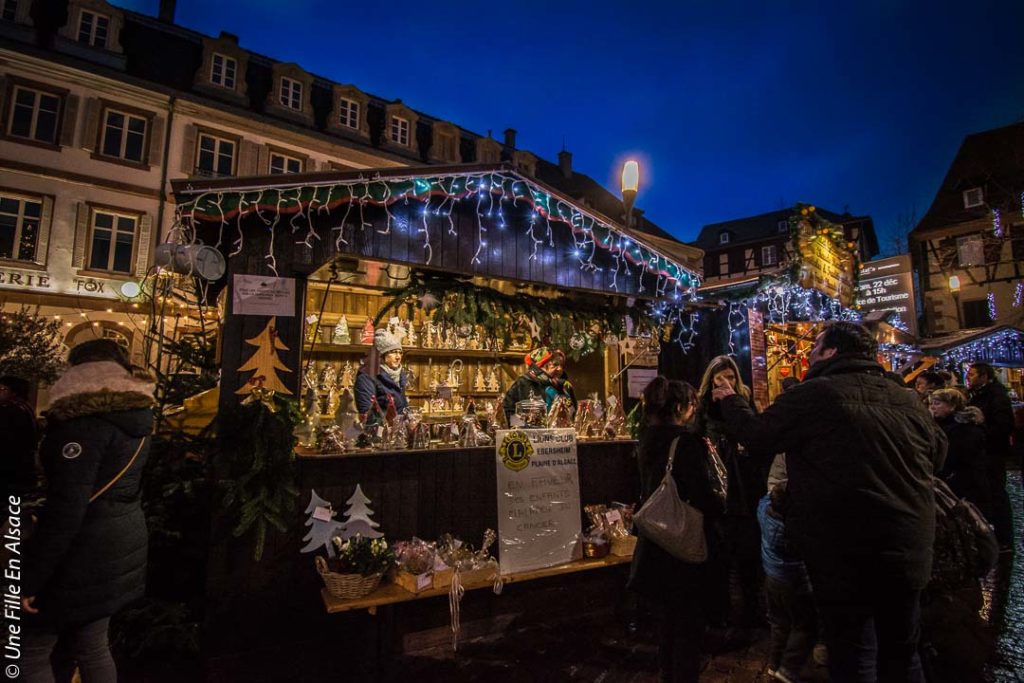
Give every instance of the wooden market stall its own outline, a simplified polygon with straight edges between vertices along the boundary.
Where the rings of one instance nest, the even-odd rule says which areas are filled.
[[[221,342],[220,410],[231,415],[241,401],[266,400],[266,388],[298,401],[303,409],[303,440],[293,470],[299,501],[283,532],[268,534],[261,561],[253,562],[250,538],[231,534],[236,521],[228,515],[214,522],[207,583],[209,671],[221,681],[240,678],[254,652],[279,654],[281,673],[299,680],[344,670],[367,679],[383,677],[410,638],[448,625],[447,601],[409,598],[387,586],[361,603],[346,605],[322,597],[311,554],[300,554],[305,527],[301,507],[314,493],[340,507],[357,485],[372,502],[374,519],[389,539],[434,538],[447,532],[474,544],[498,523],[494,446],[459,445],[458,424],[471,406],[482,417],[522,371],[525,353],[543,341],[565,349],[567,369],[580,399],[624,399],[623,364],[657,351],[663,325],[695,294],[700,278],[691,266],[655,247],[643,234],[625,228],[505,165],[391,169],[173,183],[179,205],[178,242],[214,245],[227,257]],[[387,325],[404,328],[406,364],[413,373],[407,395],[424,420],[453,427],[433,430],[427,449],[361,448],[324,437],[369,347],[371,329]],[[495,621],[502,614],[557,616],[549,610],[608,609],[623,586],[625,558],[513,575],[504,599],[488,591],[469,591],[464,601],[462,623]],[[633,442],[626,435],[597,430],[577,444],[581,504],[637,501],[638,485]],[[317,662],[293,660],[314,643],[333,650],[333,656]],[[231,458],[225,456],[219,476],[231,480]]]

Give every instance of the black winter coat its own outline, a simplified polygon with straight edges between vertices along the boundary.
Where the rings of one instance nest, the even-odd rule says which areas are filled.
[[[112,480],[128,465],[143,438],[153,433],[152,386],[133,379],[115,363],[88,363],[70,368],[54,389],[80,368],[111,365],[123,374],[113,382],[88,376],[73,393],[55,402],[47,414],[48,422],[41,450],[41,461],[48,481],[46,498],[36,530],[25,545],[23,595],[36,597],[34,604],[40,614],[30,617],[35,622],[52,625],[87,622],[115,614],[125,604],[144,596],[148,538],[140,497],[142,475],[150,446],[147,438],[137,458],[117,482],[91,504],[88,499]]]
[[[1010,441],[1014,426],[1014,418],[1012,404],[1006,387],[998,382],[990,381],[976,390],[971,391],[969,405],[980,408],[983,413],[987,452],[990,459],[1001,459],[1010,454]]]
[[[35,462],[38,437],[37,425],[33,411],[28,404],[20,400],[0,403],[0,432],[4,440],[4,451],[0,458],[0,479],[3,489],[5,502],[10,494],[24,496],[32,492],[36,485],[36,469]]]
[[[945,459],[946,438],[913,392],[885,377],[882,367],[872,360],[841,354],[813,365],[803,382],[782,395],[760,415],[755,415],[745,400],[735,395],[721,401],[727,423],[750,449],[787,453],[788,487],[791,503],[786,522],[809,570],[816,594],[843,599],[851,587],[876,580],[911,589],[923,589],[930,577],[935,521],[932,477]]]
[[[976,409],[972,408],[936,421],[945,433],[948,443],[947,457],[939,475],[956,495],[967,499],[976,505],[987,519],[992,519],[991,501],[988,482],[985,432],[981,425],[981,417]]]
[[[408,382],[408,373],[405,369],[399,374],[400,380],[397,385],[392,378],[382,371],[375,378],[364,372],[358,372],[355,385],[355,399],[358,412],[364,414],[371,409],[372,405],[371,399],[376,397],[377,403],[382,413],[386,413],[388,406],[388,396],[393,397],[397,414],[400,414],[408,407],[409,403],[405,393]]]
[[[774,452],[762,454],[754,453],[741,446],[735,434],[729,433],[719,403],[711,401],[710,392],[699,404],[693,426],[694,432],[708,438],[715,446],[727,470],[728,480],[726,514],[732,517],[747,517],[751,523],[756,523],[758,503],[767,491],[767,479]],[[748,401],[750,409],[757,412],[752,400]]]
[[[709,559],[715,557],[719,543],[716,522],[724,512],[724,503],[712,492],[707,465],[707,450],[702,438],[686,430],[683,426],[659,425],[645,427],[640,438],[638,453],[641,487],[641,504],[657,489],[664,475],[671,443],[676,436],[680,437],[673,465],[673,475],[680,497],[704,513],[704,527],[708,545]],[[652,599],[691,599],[703,601],[710,595],[709,562],[694,564],[682,562],[641,535],[638,540],[632,563],[629,584],[630,588]]]

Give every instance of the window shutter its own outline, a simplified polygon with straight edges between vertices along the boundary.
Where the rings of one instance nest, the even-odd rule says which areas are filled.
[[[74,139],[80,98],[76,95],[69,94],[64,99],[64,110],[61,124],[60,141],[60,145],[69,147],[74,146]]]
[[[45,195],[42,199],[42,205],[36,251],[34,262],[39,265],[45,266],[47,260],[48,240],[51,228],[53,205],[53,198]]]
[[[149,134],[150,138],[148,163],[153,166],[160,166],[163,161],[163,157],[165,129],[165,117],[157,116],[150,121],[150,127]]]
[[[196,151],[198,130],[194,124],[187,124],[184,129],[182,153],[180,171],[188,176],[192,176],[195,171]]]
[[[135,269],[135,276],[141,278],[145,277],[148,267],[152,227],[152,217],[148,214],[144,214],[139,218],[137,251]]]
[[[251,141],[243,139],[239,145],[239,154],[237,174],[240,176],[251,175],[255,175],[259,174],[258,167],[259,145]]]
[[[264,145],[259,145],[258,149],[256,170],[255,173],[259,175],[265,174],[269,174],[270,171],[269,166],[269,149]]]
[[[0,74],[0,112],[6,111],[5,107],[5,103],[8,93],[8,79],[4,76]],[[8,121],[4,121],[2,126],[0,127],[5,133]]]
[[[83,202],[79,202],[77,208],[76,224],[74,236],[74,244],[72,258],[72,266],[75,268],[84,268],[85,244],[88,232],[88,225],[90,210],[88,205]]]
[[[102,112],[102,106],[100,101],[96,98],[88,98],[86,102],[84,125],[81,140],[81,148],[89,152],[95,152],[98,145],[99,120]]]

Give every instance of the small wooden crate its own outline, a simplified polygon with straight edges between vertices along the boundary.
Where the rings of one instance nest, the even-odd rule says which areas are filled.
[[[454,572],[454,570],[450,568],[446,568],[442,570],[435,569],[433,573],[433,589],[446,589],[450,586]]]
[[[433,582],[434,578],[429,572],[417,575],[410,572],[399,570],[393,572],[393,582],[403,589],[413,594],[417,594],[435,587]]]
[[[463,586],[485,583],[493,581],[499,569],[491,565],[474,570],[466,571],[460,573],[460,581]],[[449,568],[439,571],[435,569],[433,587],[436,589],[445,589],[450,586],[454,575],[454,569]]]
[[[611,554],[615,556],[622,556],[620,557],[633,556],[637,541],[637,537],[631,534],[630,536],[613,538],[611,544]]]

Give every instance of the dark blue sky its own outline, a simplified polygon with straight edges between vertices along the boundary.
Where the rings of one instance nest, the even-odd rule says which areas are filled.
[[[901,216],[923,216],[964,135],[1024,119],[1024,1],[913,2],[862,0],[855,2],[570,2],[339,2],[335,0],[178,0],[176,23],[215,36],[223,29],[239,36],[241,46],[386,98],[399,98],[415,109],[499,139],[507,126],[518,130],[518,146],[554,161],[564,139],[576,167],[615,191],[622,159],[633,154],[642,160],[642,184],[636,206],[679,239],[694,240],[702,225],[773,210],[804,200],[835,211],[873,215],[883,251],[888,253]],[[117,4],[155,15],[157,0],[115,0]]]

